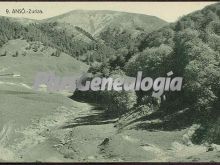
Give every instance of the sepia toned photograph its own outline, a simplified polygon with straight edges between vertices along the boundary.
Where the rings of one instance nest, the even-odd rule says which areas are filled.
[[[91,162],[215,162],[220,162],[220,3],[214,1],[192,2],[113,2],[107,1],[85,2],[0,2],[0,163],[9,162],[76,162],[80,163]]]

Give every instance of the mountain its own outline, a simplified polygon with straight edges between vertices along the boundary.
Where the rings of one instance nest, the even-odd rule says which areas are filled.
[[[9,18],[12,22],[16,22],[21,24],[25,26],[29,25],[30,24],[36,23],[40,22],[37,20],[25,18],[21,18],[9,17]]]
[[[136,42],[137,37],[143,33],[149,33],[166,25],[166,22],[156,17],[147,15],[113,11],[95,11],[75,10],[65,14],[40,21],[20,18],[14,18],[0,17],[0,46],[11,39],[23,38],[29,41],[39,41],[45,44],[68,54],[88,64],[91,64],[96,61],[99,62],[107,61],[115,55],[120,54],[121,49],[127,49],[132,47]]]
[[[131,13],[114,11],[100,10],[74,10],[62,15],[61,15],[44,20],[40,23],[53,25],[52,29],[65,31],[66,35],[71,36],[74,41],[78,42],[80,52],[75,54],[94,54],[93,50],[94,46],[97,51],[98,48],[99,52],[97,56],[103,56],[104,53],[104,58],[112,55],[105,52],[113,52],[118,49],[130,46],[130,43],[135,43],[136,37],[142,33],[149,33],[162,27],[166,25],[166,22],[156,17],[140,14]],[[89,57],[85,55],[84,59],[87,61]],[[103,52],[103,50],[108,49],[108,51]],[[88,52],[84,50],[88,50],[88,47],[90,47]],[[97,57],[94,58],[97,59]]]
[[[77,26],[83,29],[89,33],[94,36],[98,36],[101,32],[105,31],[108,27],[115,28],[120,28],[120,30],[127,30],[134,34],[135,34],[141,31],[150,32],[154,30],[156,30],[163,26],[167,24],[164,20],[157,18],[157,17],[140,14],[131,13],[114,11],[100,10],[75,10],[65,14],[44,20],[42,21],[45,22],[56,22],[62,26],[69,29],[69,30],[73,30],[73,28]]]

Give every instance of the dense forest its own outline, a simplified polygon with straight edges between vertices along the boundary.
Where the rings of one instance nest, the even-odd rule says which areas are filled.
[[[124,51],[128,51],[127,47],[132,47],[135,42],[130,32],[126,29],[122,30],[117,27],[112,28],[108,28],[103,31],[95,38],[88,32],[80,27],[76,26],[73,27],[73,33],[69,33],[67,28],[60,28],[61,25],[57,22],[46,22],[38,23],[38,22],[27,24],[29,25],[23,25],[9,18],[5,17],[0,17],[0,23],[1,21],[0,30],[0,47],[8,41],[8,40],[21,38],[31,42],[34,41],[38,41],[42,42],[45,46],[49,46],[66,53],[90,65],[95,62],[102,63],[109,61],[110,58],[114,58],[117,53],[119,57]],[[82,34],[82,38],[78,37]]]

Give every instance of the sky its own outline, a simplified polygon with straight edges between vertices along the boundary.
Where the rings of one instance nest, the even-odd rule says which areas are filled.
[[[72,10],[107,10],[122,11],[156,16],[168,22],[174,22],[180,17],[194,11],[199,10],[203,8],[208,5],[215,3],[216,2],[0,2],[0,16],[18,17],[22,17],[41,20],[47,18],[59,15],[68,12]],[[34,9],[42,10],[44,14],[13,14],[10,12],[14,9],[22,9],[24,8],[25,10]],[[10,14],[5,13],[7,8]]]

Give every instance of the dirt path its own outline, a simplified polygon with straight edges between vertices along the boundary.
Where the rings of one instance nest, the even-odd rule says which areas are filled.
[[[58,95],[42,94],[36,94],[29,91],[20,93],[13,91],[6,90],[4,85],[5,91],[0,94],[2,107],[6,109],[1,111],[0,136],[0,161],[33,162],[39,161],[44,162],[85,162],[140,161],[187,161],[202,160],[200,155],[212,157],[215,161],[219,159],[219,153],[215,152],[207,154],[205,146],[201,146],[191,145],[187,146],[182,143],[184,135],[188,134],[188,130],[174,131],[158,131],[136,130],[125,130],[119,133],[114,126],[115,120],[105,114],[102,108],[96,105],[92,105],[85,103],[80,103]],[[5,104],[4,100],[8,100],[9,96],[17,106],[10,104]],[[31,119],[26,120],[27,117]],[[27,104],[24,106],[21,104]]]
[[[64,106],[59,106],[53,114],[40,118],[32,120],[32,123],[28,127],[16,130],[14,130],[18,136],[9,144],[5,145],[8,141],[9,143],[10,133],[13,128],[10,123],[5,124],[0,134],[0,144],[2,152],[4,146],[4,154],[7,149],[8,154],[4,156],[3,155],[1,159],[8,161],[26,161],[30,162],[41,161],[45,162],[82,161],[87,161],[91,160],[96,159],[100,156],[100,160],[105,160],[99,155],[97,146],[106,138],[104,137],[111,135],[115,130],[113,126],[113,121],[109,121],[104,118],[102,120],[103,115],[101,110],[96,110],[96,107],[86,103],[82,103],[76,102],[76,106],[71,109]],[[72,140],[78,147],[78,151],[76,148],[74,150],[70,149],[68,152],[66,144]]]
[[[112,121],[107,119],[100,107],[95,106],[85,103],[76,102],[58,94],[36,93],[22,83],[13,83],[4,81],[0,81],[1,88],[0,93],[0,97],[2,101],[0,113],[1,120],[0,125],[0,161],[12,161],[21,162],[25,161],[32,162],[38,161],[49,162],[79,161],[96,159],[97,154],[100,158],[97,147],[107,136],[114,134],[115,129]],[[69,152],[65,149],[67,143],[73,139],[77,139],[76,143],[81,144],[78,149],[75,149],[73,154],[68,156]],[[11,100],[11,102],[4,102],[4,100]]]
[[[113,119],[108,119],[105,115],[103,110],[99,109],[100,107],[93,106],[86,104],[85,105],[85,109],[89,109],[89,111],[85,111],[80,113],[73,119],[68,122],[62,127],[63,131],[67,131],[68,133],[64,136],[61,144],[57,146],[57,148],[64,156],[64,157],[72,159],[74,161],[85,161],[89,162],[100,161],[98,162],[107,161],[117,161],[116,159],[106,158],[100,151],[100,144],[107,138],[115,134],[116,134],[116,128],[114,128],[114,124],[115,120]]]
[[[43,162],[86,162],[139,161],[161,162],[174,161],[200,161],[200,154],[207,155],[206,151],[207,147],[193,145],[187,146],[181,143],[184,136],[187,132],[187,130],[167,132],[163,131],[152,132],[146,131],[129,130],[118,133],[114,125],[115,120],[110,118],[103,113],[103,110],[99,107],[84,103],[75,102],[75,106],[71,109],[64,106],[59,106],[53,114],[33,120],[29,126],[23,129],[17,130],[13,130],[13,123],[9,122],[5,124],[0,132],[0,160],[11,161],[30,162],[34,162],[38,161]],[[10,141],[10,136],[14,136],[14,134],[21,134],[12,141]],[[218,156],[215,151],[211,156],[218,160]]]

